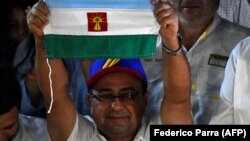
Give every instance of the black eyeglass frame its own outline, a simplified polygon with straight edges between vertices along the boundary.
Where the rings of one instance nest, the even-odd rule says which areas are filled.
[[[97,100],[103,103],[110,103],[114,102],[117,97],[121,103],[135,102],[139,96],[143,96],[144,95],[140,93],[135,91],[135,90],[130,89],[128,90],[122,91],[116,96],[113,95],[115,94],[100,94],[102,93],[96,90],[92,89],[91,89],[89,93],[89,95],[96,99]],[[128,93],[125,93],[126,92]]]

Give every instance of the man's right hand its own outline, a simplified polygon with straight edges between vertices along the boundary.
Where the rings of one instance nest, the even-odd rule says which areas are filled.
[[[29,11],[27,15],[27,22],[29,27],[31,31],[37,39],[38,38],[43,38],[44,34],[43,30],[44,26],[48,23],[49,10],[47,6],[43,1],[44,0],[39,0]]]

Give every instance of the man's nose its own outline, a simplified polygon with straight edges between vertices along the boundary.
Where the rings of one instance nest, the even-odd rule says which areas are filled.
[[[118,97],[115,97],[111,104],[111,107],[115,110],[120,110],[123,106],[123,104]]]

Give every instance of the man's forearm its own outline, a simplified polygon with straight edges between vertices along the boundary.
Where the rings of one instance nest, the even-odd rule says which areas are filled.
[[[191,111],[190,102],[190,90],[191,86],[190,73],[189,66],[186,58],[183,52],[180,54],[176,56],[171,56],[163,53],[163,74],[164,92],[164,96],[162,105],[162,109],[161,111],[163,123],[168,124],[185,124],[192,123]],[[179,48],[179,43],[177,39],[177,37],[175,40],[171,40],[168,45],[174,50]]]
[[[46,108],[47,110],[49,105],[50,107],[51,97],[51,93],[52,91],[54,95],[53,98],[57,99],[57,98],[59,94],[63,97],[63,93],[66,94],[68,86],[68,79],[67,72],[65,69],[64,65],[60,59],[52,59],[47,62],[46,54],[43,40],[41,39],[36,38],[35,40],[36,46],[36,50],[37,54],[36,55],[36,61],[35,65],[36,69],[36,74],[38,81],[39,86],[44,97]],[[50,78],[50,74],[51,72],[51,76]],[[51,66],[51,71],[50,69]],[[50,80],[51,77],[51,82]],[[51,86],[52,83],[52,88]],[[58,101],[53,101],[56,102]]]

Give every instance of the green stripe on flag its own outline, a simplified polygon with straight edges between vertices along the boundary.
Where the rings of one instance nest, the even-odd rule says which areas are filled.
[[[45,35],[45,45],[47,57],[52,59],[55,58],[136,58],[149,57],[154,55],[155,51],[157,35],[127,35],[117,36],[119,35],[111,36],[95,36],[73,35],[55,35],[51,34],[49,35]]]

